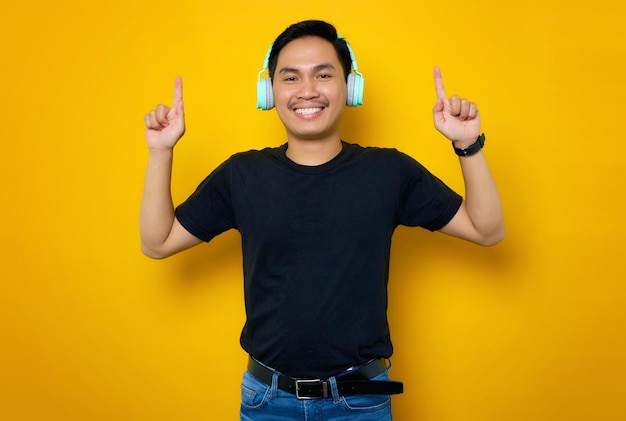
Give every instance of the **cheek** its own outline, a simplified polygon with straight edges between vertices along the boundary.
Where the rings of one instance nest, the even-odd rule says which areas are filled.
[[[328,88],[325,92],[326,96],[337,100],[345,102],[345,101],[347,94],[347,85],[342,82],[338,83],[338,84]]]
[[[282,106],[286,106],[289,102],[293,96],[293,92],[283,87],[273,87],[272,92],[273,92],[274,102],[277,107]]]

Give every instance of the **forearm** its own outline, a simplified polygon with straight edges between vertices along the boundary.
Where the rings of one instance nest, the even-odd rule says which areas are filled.
[[[150,255],[165,243],[171,231],[175,216],[171,193],[171,180],[173,156],[173,149],[153,150],[151,148],[147,167],[140,212],[140,233],[142,245],[142,250],[145,254]]]
[[[465,204],[468,216],[473,226],[476,231],[486,244],[492,244],[501,241],[504,236],[504,226],[502,206],[499,193],[494,179],[489,168],[486,158],[482,150],[472,156],[464,157],[459,157],[465,185]]]

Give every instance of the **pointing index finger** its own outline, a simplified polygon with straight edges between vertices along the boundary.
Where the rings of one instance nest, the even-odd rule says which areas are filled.
[[[177,103],[182,101],[183,97],[182,96],[182,78],[178,75],[175,80],[174,95],[174,104],[178,104]]]
[[[434,75],[435,89],[437,94],[437,98],[444,99],[444,100],[447,98],[446,93],[443,82],[440,68],[435,66],[434,71]]]

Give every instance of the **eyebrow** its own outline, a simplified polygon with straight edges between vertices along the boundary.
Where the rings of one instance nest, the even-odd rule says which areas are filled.
[[[336,69],[332,64],[328,63],[324,63],[322,64],[317,65],[313,68],[314,72],[317,72],[323,70],[329,69],[332,70],[336,70]],[[285,67],[280,69],[278,73],[280,74],[291,73],[300,73],[300,70],[296,68],[289,67]]]

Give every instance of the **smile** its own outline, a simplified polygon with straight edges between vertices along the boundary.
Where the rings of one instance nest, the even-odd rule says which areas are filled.
[[[299,108],[294,110],[295,113],[301,115],[306,116],[315,114],[320,112],[325,108],[319,107],[315,108]]]

